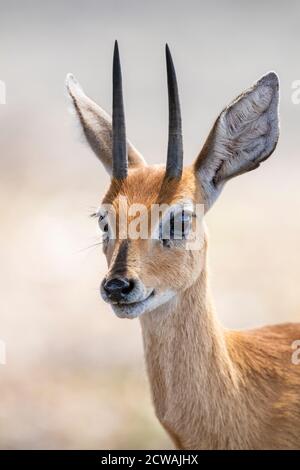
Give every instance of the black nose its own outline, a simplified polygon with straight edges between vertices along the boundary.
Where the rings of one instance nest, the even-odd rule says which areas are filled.
[[[118,301],[126,299],[127,295],[133,290],[134,286],[134,281],[126,278],[114,278],[109,280],[108,280],[104,283],[103,287],[106,293],[111,300]]]

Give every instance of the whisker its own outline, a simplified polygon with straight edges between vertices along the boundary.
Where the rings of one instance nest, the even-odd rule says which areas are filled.
[[[99,207],[97,206],[92,205],[87,208],[89,218],[90,217],[98,217],[99,213],[98,215]]]
[[[87,250],[103,244],[103,241],[101,241],[96,243],[95,243],[79,250],[74,253],[80,253]]]

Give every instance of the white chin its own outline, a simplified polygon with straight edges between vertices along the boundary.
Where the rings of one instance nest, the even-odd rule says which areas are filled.
[[[168,291],[160,294],[152,292],[149,297],[143,300],[129,304],[110,304],[114,312],[119,318],[123,318],[132,319],[138,317],[144,313],[152,311],[157,308],[169,301],[176,293],[172,291]]]

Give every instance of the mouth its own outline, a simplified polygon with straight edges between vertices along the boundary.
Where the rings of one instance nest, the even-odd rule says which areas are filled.
[[[150,306],[155,295],[154,288],[148,296],[141,300],[129,303],[111,303],[111,306],[115,314],[120,318],[135,318],[143,313],[148,310]]]

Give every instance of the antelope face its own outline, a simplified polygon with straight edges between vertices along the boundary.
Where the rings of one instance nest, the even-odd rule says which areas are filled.
[[[202,258],[199,254],[203,247],[202,241],[199,237],[199,247],[194,237],[197,231],[197,222],[199,222],[199,234],[201,238],[201,211],[196,211],[197,204],[201,199],[192,169],[185,169],[180,180],[165,180],[165,167],[143,167],[128,171],[128,176],[123,182],[113,181],[98,214],[103,235],[103,247],[109,266],[108,272],[101,284],[101,292],[103,299],[111,304],[114,311],[119,317],[133,318],[147,311],[153,310],[173,298],[179,292],[191,285],[199,275],[202,265]],[[108,213],[111,206],[114,217],[110,217]]]
[[[169,101],[169,136],[166,166],[147,166],[143,158],[126,138],[121,72],[118,47],[116,42],[113,65],[113,113],[112,120],[102,109],[86,96],[73,76],[69,75],[67,79],[67,87],[87,140],[94,151],[112,177],[110,187],[96,216],[103,235],[103,248],[108,264],[108,271],[101,283],[101,294],[104,300],[110,303],[115,313],[121,318],[132,318],[156,309],[190,287],[200,275],[205,259],[206,244],[203,229],[203,216],[219,195],[224,185],[230,178],[258,167],[261,162],[269,157],[275,148],[278,138],[278,103],[279,87],[277,75],[273,72],[267,74],[223,110],[216,121],[203,148],[192,166],[183,169],[183,152],[180,108],[175,70],[168,47],[166,51]]]

